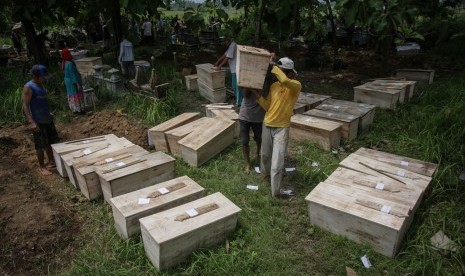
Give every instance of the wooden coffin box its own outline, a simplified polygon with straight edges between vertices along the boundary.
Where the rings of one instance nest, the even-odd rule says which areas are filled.
[[[354,87],[354,101],[363,103],[372,104],[384,108],[395,109],[399,100],[400,94],[403,90],[395,89],[390,89],[379,87],[373,87],[369,83]]]
[[[203,129],[210,123],[216,119],[205,117],[201,118],[184,125],[168,131],[165,133],[168,141],[170,150],[173,155],[178,157],[182,157],[181,147],[178,142],[183,138],[189,134],[197,129]]]
[[[270,58],[271,54],[267,50],[249,46],[241,45],[237,45],[237,52],[236,50],[237,58],[236,67],[237,81],[237,85],[240,87],[252,88],[261,90],[267,73],[270,62]]]
[[[297,141],[310,141],[319,145],[325,150],[331,150],[331,148],[335,148],[339,147],[341,138],[342,124],[332,121],[304,115],[300,114],[296,114],[291,117],[290,138]]]
[[[79,188],[76,179],[73,164],[76,163],[86,163],[86,161],[93,157],[103,155],[109,152],[133,145],[133,143],[124,138],[118,138],[118,142],[112,144],[108,143],[99,145],[92,146],[70,153],[63,155],[62,158],[66,172],[71,183],[77,188]]]
[[[212,117],[219,119],[226,120],[230,120],[234,122],[235,123],[234,132],[234,138],[235,138],[239,137],[240,129],[239,115],[235,110],[231,109],[215,109],[211,110]]]
[[[198,86],[197,81],[198,77],[197,74],[193,74],[195,75],[189,75],[185,76],[186,88],[189,91],[198,91]]]
[[[346,113],[339,111],[332,111],[316,109],[311,110],[307,111],[303,114],[305,115],[324,119],[340,123],[342,124],[341,138],[348,140],[346,141],[351,141],[357,137],[358,130],[359,124],[359,117],[357,116]]]
[[[175,174],[175,159],[168,155],[162,152],[156,152],[136,158],[128,158],[127,160],[109,164],[97,170],[105,200],[109,202],[110,198],[114,197],[169,180],[174,178]]]
[[[145,251],[147,256],[154,266],[160,270],[164,270],[174,266],[186,260],[194,250],[213,246],[223,241],[235,230],[238,214],[242,210],[220,193],[216,193],[192,202],[140,219],[142,237]]]
[[[53,144],[51,145],[53,153],[54,159],[58,173],[63,177],[67,177],[68,176],[65,168],[64,163],[61,157],[66,154],[92,146],[101,145],[111,143],[117,141],[118,137],[112,134],[97,136],[70,141]]]
[[[297,101],[297,103],[300,103],[305,104],[305,111],[307,111],[314,108],[327,100],[331,98],[331,96],[317,94],[307,93],[301,92]]]
[[[295,106],[294,107],[294,114],[300,114],[304,113],[307,109],[308,104],[296,102]]]
[[[204,64],[200,64],[196,65],[198,80],[202,82],[204,85],[212,90],[214,90],[225,87],[225,82],[226,70],[222,70],[216,71],[211,68],[215,65],[208,63]],[[199,88],[200,90],[200,85]]]
[[[213,118],[214,116],[214,115],[211,110],[226,109],[234,110],[234,105],[232,105],[224,103],[215,103],[213,104],[209,104],[205,105],[205,112],[207,117],[209,117]]]
[[[92,200],[96,199],[103,194],[99,177],[96,172],[98,170],[107,168],[107,164],[122,162],[127,163],[134,158],[141,157],[150,153],[138,145],[133,145],[100,155],[91,157],[83,162],[75,163],[73,164],[75,177],[80,190],[87,199]]]
[[[359,117],[359,121],[358,132],[360,134],[368,131],[370,127],[373,122],[376,108],[376,106],[369,104],[357,103],[349,101],[336,100],[332,99],[328,99],[328,100],[316,107],[316,109],[337,112],[341,112],[355,116]]]
[[[186,176],[182,176],[171,180],[129,193],[115,197],[110,199],[110,203],[112,207],[116,230],[122,238],[126,239],[140,234],[140,224],[139,219],[198,199],[202,197],[204,189],[190,178]]]
[[[196,112],[192,112],[190,113],[184,113],[180,115],[162,123],[148,130],[148,135],[149,145],[154,145],[157,151],[169,152],[169,146],[165,134],[165,132],[191,122],[200,118],[200,113]]]
[[[409,100],[413,97],[415,89],[416,81],[405,81],[385,80],[374,80],[371,84],[371,85],[376,86],[383,86],[387,88],[400,89],[405,89],[405,99],[401,101],[401,99],[398,100],[401,102],[407,101]]]
[[[231,121],[215,119],[214,121],[210,122],[201,129],[197,129],[182,139],[177,142],[181,145],[182,158],[191,166],[196,167],[200,166],[218,154],[227,147],[233,143],[234,139],[234,133],[235,123]]]
[[[407,79],[405,80],[414,81],[418,81],[419,83],[428,84],[432,84],[434,79],[435,70],[421,69],[398,69],[396,72],[396,77],[401,77]]]
[[[226,88],[224,87],[214,89],[210,88],[206,83],[199,79],[197,81],[200,95],[202,96],[209,101],[213,103],[221,103],[225,101],[226,99]]]
[[[76,67],[80,74],[84,76],[95,74],[94,65],[102,65],[102,58],[100,57],[85,57],[74,61],[76,65]]]

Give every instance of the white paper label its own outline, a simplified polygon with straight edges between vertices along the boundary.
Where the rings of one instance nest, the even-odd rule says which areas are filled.
[[[261,172],[259,167],[255,167],[255,172],[257,173],[261,173]]]
[[[312,167],[318,167],[319,163],[318,165],[318,162],[312,162]]]
[[[332,117],[333,115],[333,113],[328,113],[327,115],[328,117]]]
[[[88,148],[84,149],[86,150],[83,150],[84,155],[88,155],[92,153],[92,150]]]
[[[138,203],[140,205],[149,204],[150,202],[150,198],[139,198]]]
[[[104,160],[108,163],[112,162],[113,160],[113,158],[107,158]]]
[[[377,183],[375,188],[379,190],[383,190],[385,185],[384,184],[384,183],[379,182]]]
[[[258,186],[252,185],[247,185],[247,187],[246,185],[247,189],[254,190],[258,190]]]
[[[390,210],[391,210],[391,206],[385,205],[383,205],[382,209],[381,207],[381,212],[388,214],[389,214]]]
[[[401,171],[399,171],[398,170],[397,175],[401,177],[405,177],[405,172]]]
[[[401,166],[403,166],[408,167],[409,166],[409,162],[405,161],[401,161]]]
[[[353,116],[348,116],[348,119],[351,120],[355,119],[355,117]]]
[[[186,212],[189,216],[190,217],[194,217],[198,215],[198,212],[194,209],[189,209],[191,210],[187,210]]]
[[[334,106],[335,109],[339,109],[341,107],[339,106]]]
[[[287,172],[291,172],[296,171],[296,168],[292,167],[293,168],[285,168],[286,173]]]
[[[372,265],[370,261],[366,255],[365,254],[362,258],[361,256],[361,260],[363,264],[366,268],[370,268]]]
[[[91,142],[88,140],[84,140],[83,143],[86,144]]]
[[[119,162],[115,164],[117,165],[115,166],[120,167],[125,166],[125,163],[123,162]]]
[[[166,188],[161,188],[157,190],[163,195],[164,194],[166,194],[170,192],[167,188]]]

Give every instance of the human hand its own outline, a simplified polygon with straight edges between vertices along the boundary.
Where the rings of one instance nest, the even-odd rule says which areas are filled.
[[[215,66],[214,65],[211,69],[216,71],[220,71],[221,69],[221,67]]]
[[[36,123],[35,122],[31,122],[29,125],[29,127],[32,131],[36,132],[39,132],[39,129]]]

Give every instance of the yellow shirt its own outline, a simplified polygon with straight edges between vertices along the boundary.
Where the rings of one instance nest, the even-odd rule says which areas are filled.
[[[276,75],[278,81],[272,84],[267,98],[259,97],[257,101],[265,110],[266,112],[264,120],[265,125],[271,127],[289,127],[291,117],[293,114],[295,104],[299,96],[301,89],[301,84],[298,80],[289,79],[279,67],[274,66],[271,72]]]

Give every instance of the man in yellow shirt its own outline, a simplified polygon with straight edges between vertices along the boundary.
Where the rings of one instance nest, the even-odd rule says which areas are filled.
[[[262,134],[261,157],[261,173],[266,176],[270,175],[272,196],[276,196],[280,194],[281,185],[283,176],[285,154],[288,146],[290,121],[293,111],[301,90],[301,83],[294,79],[296,72],[294,68],[294,62],[290,59],[286,57],[280,59],[270,72],[275,75],[278,80],[271,85],[270,90],[266,98],[259,96],[256,101],[265,109],[266,113],[264,119]],[[255,90],[254,93],[259,93]]]

